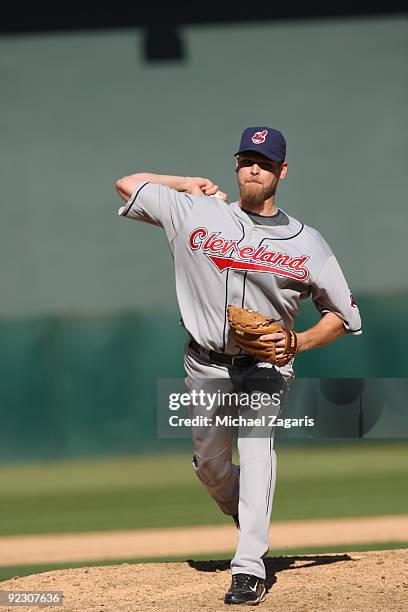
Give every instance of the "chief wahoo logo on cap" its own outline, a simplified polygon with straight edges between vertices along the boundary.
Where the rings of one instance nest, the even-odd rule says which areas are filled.
[[[265,142],[268,131],[266,130],[264,130],[260,132],[259,131],[254,134],[251,139],[254,144],[260,144]]]

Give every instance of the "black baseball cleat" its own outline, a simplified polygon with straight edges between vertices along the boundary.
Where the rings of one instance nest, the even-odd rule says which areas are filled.
[[[237,513],[236,515],[232,515],[233,520],[235,525],[237,529],[240,529],[239,517]]]
[[[235,604],[256,605],[265,600],[266,592],[264,580],[254,575],[238,573],[233,575],[231,585],[229,591],[225,594],[224,601],[227,604]]]

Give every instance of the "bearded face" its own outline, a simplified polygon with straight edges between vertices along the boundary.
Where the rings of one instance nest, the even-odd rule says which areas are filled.
[[[248,207],[252,208],[256,208],[262,205],[265,200],[265,191],[263,186],[260,182],[251,180],[243,183],[240,187],[240,195],[242,204]]]
[[[237,161],[237,175],[240,192],[241,205],[245,208],[255,209],[263,206],[265,202],[274,196],[276,191],[279,180],[284,176],[286,169],[282,171],[286,163],[281,163],[270,160],[257,153],[247,152],[239,155]]]

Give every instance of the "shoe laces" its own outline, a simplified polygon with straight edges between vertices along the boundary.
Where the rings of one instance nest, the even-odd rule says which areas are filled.
[[[234,588],[245,587],[249,581],[251,577],[251,575],[247,574],[234,574],[232,577],[233,586]]]

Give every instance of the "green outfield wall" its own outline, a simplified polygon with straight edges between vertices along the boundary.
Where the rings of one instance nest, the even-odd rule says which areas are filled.
[[[133,312],[123,312],[112,315],[57,317],[37,317],[23,320],[17,319],[0,322],[0,460],[16,460],[36,458],[54,458],[121,453],[160,451],[171,449],[190,448],[187,440],[158,439],[156,432],[156,385],[159,378],[183,378],[182,357],[186,335],[178,323],[178,314],[156,316]],[[408,325],[404,310],[405,298],[360,298],[359,302],[364,323],[364,334],[360,336],[346,336],[331,346],[299,355],[296,360],[297,377],[335,378],[350,377],[385,378],[408,377],[403,338],[408,339]],[[300,330],[316,322],[316,310],[308,304],[299,320],[296,328]],[[387,332],[393,319],[399,319],[399,335]]]

